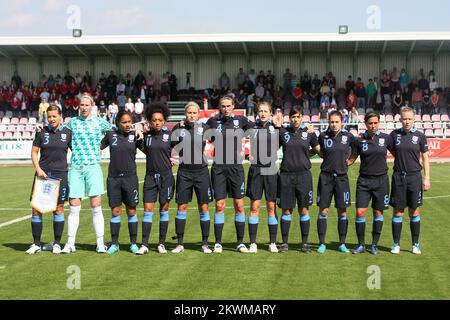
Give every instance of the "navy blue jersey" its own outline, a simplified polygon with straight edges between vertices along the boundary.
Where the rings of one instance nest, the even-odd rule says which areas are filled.
[[[214,129],[221,134],[222,150],[219,149],[220,143],[215,144],[215,163],[220,164],[241,164],[242,162],[241,150],[242,140],[237,137],[232,135],[235,131],[240,129],[245,131],[252,127],[253,123],[243,116],[233,115],[226,117],[221,113],[208,119],[207,124],[211,129]],[[227,143],[234,146],[231,150],[227,150]],[[212,136],[211,142],[215,143],[216,136]],[[232,159],[231,163],[225,159],[228,158]],[[228,152],[232,152],[231,155],[226,156]],[[227,139],[233,139],[233,141],[227,141]]]
[[[251,152],[252,164],[250,165],[257,167],[270,167],[272,162],[276,162],[277,156],[276,152],[278,149],[278,145],[275,145],[274,152],[271,151],[272,143],[277,143],[277,134],[279,134],[279,131],[270,120],[265,122],[260,121],[262,120],[257,119],[253,124],[250,124],[251,128],[249,131],[249,135],[251,146],[250,150]]]
[[[198,121],[194,124],[190,124],[186,122],[182,128],[179,124],[175,125],[172,132],[172,141],[174,141],[176,145],[183,144],[183,148],[179,152],[180,169],[181,168],[192,170],[200,169],[208,166],[208,164],[204,156],[204,151],[206,144],[206,140],[202,139],[204,134],[209,128],[208,125],[201,122],[202,121]],[[190,150],[186,153],[184,149],[184,144],[189,145]]]
[[[152,129],[148,134],[144,134],[144,145],[142,150],[146,155],[146,171],[148,175],[151,172],[165,173],[171,171],[172,167],[170,159],[171,155],[172,148],[171,135],[171,131],[165,126],[158,132]]]
[[[290,126],[286,128],[281,128],[279,136],[280,144],[282,146],[283,154],[283,159],[281,163],[280,170],[282,172],[301,172],[309,170],[311,168],[310,153],[310,148],[315,148],[319,143],[315,133],[307,133],[308,129],[303,123],[300,128],[296,131]]]
[[[354,143],[355,137],[345,129],[343,129],[335,136],[330,128],[319,135],[319,142],[323,155],[323,161],[321,167],[322,172],[341,174],[346,174],[348,170],[348,166],[346,161],[354,148]]]
[[[129,175],[136,175],[136,150],[142,148],[143,140],[138,141],[134,132],[127,133],[121,133],[119,130],[115,129],[107,133],[101,142],[102,147],[109,147],[110,155],[110,160],[108,172],[108,176],[115,177]]]
[[[392,138],[387,134],[377,131],[373,138],[371,138],[369,133],[366,131],[362,136],[355,140],[355,146],[354,151],[359,155],[361,160],[360,169],[360,174],[377,176],[386,174],[388,170],[387,163],[387,151],[392,149],[393,144],[392,142]]]
[[[33,146],[40,148],[40,152],[39,167],[46,172],[64,172],[68,170],[67,157],[67,152],[71,145],[72,135],[70,130],[63,126],[61,126],[55,131],[49,126],[45,126],[41,131],[36,133],[33,143]]]
[[[424,153],[428,151],[428,146],[426,136],[414,127],[407,133],[403,128],[393,130],[390,135],[393,141],[393,146],[392,151],[395,157],[394,166],[394,171],[413,172],[417,172],[421,171],[422,167],[420,163],[420,153]]]

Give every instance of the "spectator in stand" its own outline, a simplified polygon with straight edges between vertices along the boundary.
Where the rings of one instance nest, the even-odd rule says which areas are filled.
[[[11,79],[11,83],[14,85],[19,87],[22,86],[23,83],[21,78],[18,74],[17,71],[14,71],[14,73]]]
[[[100,75],[98,82],[99,83],[101,87],[101,91],[103,92],[107,92],[108,84],[108,80],[103,72]]]
[[[143,120],[144,105],[142,102],[140,98],[139,97],[134,105],[133,121],[134,123],[139,122]]]
[[[328,84],[328,81],[326,80],[325,79],[322,83],[322,84],[320,88],[320,93],[323,97],[326,93],[326,95],[329,95],[331,90]]]
[[[434,78],[435,80],[435,74],[433,70],[430,70],[429,72],[427,81],[431,84],[431,83],[433,80]]]
[[[267,86],[266,85],[267,80],[263,70],[260,70],[259,74],[257,75],[256,82],[257,83],[259,84],[260,82],[263,86]]]
[[[219,85],[221,89],[229,88],[230,86],[230,79],[226,72],[223,72],[219,79]]]
[[[390,95],[391,93],[391,80],[386,70],[383,70],[382,77],[380,82],[381,92],[382,95]]]
[[[146,84],[146,79],[142,71],[143,70],[139,70],[138,74],[135,76],[134,80],[133,85],[135,89],[135,90],[139,90],[139,89],[144,81]]]
[[[113,99],[108,107],[108,114],[109,122],[114,125],[117,114],[119,110],[118,106],[115,102]]]
[[[255,89],[255,96],[260,99],[262,99],[264,97],[265,89],[262,82],[259,82]]]
[[[366,105],[365,107],[366,91],[365,87],[360,77],[358,77],[357,80],[355,87],[356,98],[357,102],[356,107],[365,111]]]
[[[320,79],[319,79],[317,74],[315,74],[313,79],[312,80],[312,86],[315,86],[315,88],[319,89],[321,85],[321,83]]]
[[[311,111],[316,110],[318,110],[319,102],[319,88],[313,80],[312,82],[311,89],[309,93],[310,97],[310,109]]]
[[[128,112],[133,113],[135,110],[135,106],[133,102],[132,101],[131,97],[128,97],[127,101],[124,106],[125,110],[126,111],[130,111]],[[120,109],[120,104],[119,107]]]
[[[291,92],[291,83],[294,78],[294,75],[291,73],[289,68],[287,68],[286,67],[285,72],[283,75],[283,87],[285,91],[285,94],[290,94]]]
[[[273,103],[273,97],[272,93],[270,89],[266,89],[265,92],[264,96],[262,100],[265,102],[269,103],[271,106]]]
[[[247,77],[243,85],[244,92],[248,95],[254,92],[255,88],[255,87],[252,81]]]
[[[44,125],[46,125],[48,124],[47,117],[47,110],[49,106],[49,104],[46,99],[43,99],[40,104],[39,107],[39,111],[38,116],[39,114],[38,122],[40,123],[44,123]]]
[[[75,81],[77,85],[81,85],[82,79],[81,75],[78,73],[76,73],[75,77]]]
[[[237,95],[236,96],[235,103],[236,109],[246,109],[247,98],[245,94],[243,89],[240,89]]]
[[[257,76],[254,69],[251,69],[248,75],[247,75],[249,80],[253,83],[253,87],[256,87],[256,76]]]
[[[110,74],[107,79],[107,86],[106,90],[109,98],[116,99],[116,88],[118,81],[118,77],[115,75],[113,69],[112,71],[111,69]]]
[[[68,85],[73,81],[75,80],[73,76],[71,75],[69,71],[67,71],[64,77],[64,82]]]
[[[431,114],[431,99],[429,93],[429,89],[425,89],[422,96],[422,114]]]
[[[100,100],[98,108],[99,114],[100,117],[106,120],[107,118],[107,108],[105,104],[104,100]]]
[[[355,82],[353,80],[351,75],[349,75],[347,81],[345,82],[345,86],[347,94],[351,93],[350,92],[350,90],[354,90],[355,86]]]
[[[274,103],[273,104],[274,108],[280,108],[280,110],[283,106],[284,91],[283,88],[278,85],[277,85],[273,94],[274,99]]]
[[[375,111],[379,112],[380,113],[385,113],[384,110],[385,101],[384,96],[382,93],[381,86],[377,89],[377,92],[375,100]]]
[[[77,84],[75,80],[72,80],[70,84],[68,86],[68,95],[72,98],[79,93],[79,88],[80,88],[78,84]]]
[[[148,101],[147,97],[148,95],[148,90],[145,79],[143,80],[139,88],[139,92],[138,97],[142,100],[140,101],[144,101],[144,103],[147,103]]]
[[[333,74],[332,72],[328,72],[327,76],[328,84],[330,87],[331,88],[337,89],[336,88],[336,78]]]
[[[437,90],[433,90],[432,92],[431,99],[432,114],[439,114],[439,102],[440,98],[438,94]]]
[[[439,87],[437,82],[436,82],[435,78],[432,78],[432,79],[429,85],[430,91],[432,92],[437,89],[439,88],[437,87]]]
[[[353,128],[357,129],[358,127],[359,118],[359,114],[357,110],[357,108],[351,108],[349,114],[349,121],[352,125],[349,126],[349,128]]]
[[[400,81],[400,74],[395,66],[394,68],[393,66],[393,71],[392,71],[390,76],[391,84],[391,92],[394,92],[398,90],[401,90]]]
[[[420,90],[421,90],[423,94],[427,88],[429,91],[429,82],[422,76],[418,82],[418,86]]]
[[[395,94],[392,100],[392,105],[394,114],[399,114],[400,112],[401,107],[404,106],[404,103],[402,95],[400,89],[397,89]]]
[[[170,97],[170,101],[177,101],[177,79],[175,75],[175,74],[172,73],[169,77],[169,81]]]
[[[296,105],[301,106],[303,103],[303,94],[302,89],[300,84],[297,84],[293,91],[294,103]]]
[[[328,124],[328,106],[327,106],[325,101],[320,103],[320,109],[319,113],[320,123],[320,130],[321,132],[324,131]]]
[[[417,86],[412,94],[411,102],[412,100],[412,107],[415,111],[416,114],[421,115],[422,113],[422,103],[423,99],[422,97],[422,93],[419,88]]]
[[[149,71],[147,76],[146,79],[146,84],[148,88],[154,88],[156,82],[156,78],[155,77],[152,73],[152,71]]]
[[[40,94],[40,99],[42,100],[46,99],[44,100],[48,101],[50,97],[50,93],[48,91],[47,87],[44,87],[43,91]]]
[[[123,110],[125,107],[126,101],[127,103],[127,98],[124,94],[124,92],[119,92],[117,98],[117,103],[119,110]]]
[[[247,77],[244,71],[243,72],[243,68],[239,68],[239,71],[236,77],[236,82],[238,86],[239,89],[243,88],[244,82],[245,82]]]
[[[407,85],[404,89],[402,96],[403,96],[404,105],[407,106],[411,106],[412,93],[409,90],[409,89]]]
[[[247,116],[254,116],[255,114],[255,93],[252,93],[247,96]]]
[[[346,99],[346,101],[347,109],[350,110],[355,107],[357,107],[357,99],[354,93],[353,89],[351,89]]]
[[[275,83],[275,77],[270,70],[267,71],[266,82],[266,87],[271,91],[275,90],[274,89]]]
[[[321,106],[325,105],[326,109],[327,107],[327,110],[330,105],[330,100],[327,93],[326,93],[321,97],[320,104]]]
[[[376,99],[377,91],[377,89],[375,83],[374,84],[373,79],[370,78],[369,80],[369,84],[367,86],[367,94],[368,100],[367,107],[370,108],[374,108],[374,104]]]
[[[120,81],[119,82],[116,87],[116,93],[117,97],[120,93],[124,93],[126,91],[126,87],[124,82],[122,80]]]
[[[93,84],[91,75],[90,75],[88,71],[86,71],[84,76],[83,77],[83,82],[87,84],[88,84],[91,88]]]
[[[400,80],[400,84],[402,92],[404,92],[405,88],[407,88],[410,81],[410,77],[408,73],[406,72],[405,68],[403,68],[401,69]]]

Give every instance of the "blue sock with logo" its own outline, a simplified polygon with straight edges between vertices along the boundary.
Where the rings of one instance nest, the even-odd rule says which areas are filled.
[[[154,212],[144,212],[144,214],[142,222],[142,245],[148,247],[148,243],[152,226]]]
[[[208,244],[208,240],[210,232],[210,215],[208,211],[200,213],[200,222],[202,237],[202,243],[203,245]]]
[[[118,239],[120,230],[121,222],[121,216],[116,216],[112,215],[110,222],[110,228],[112,244],[118,244]]]

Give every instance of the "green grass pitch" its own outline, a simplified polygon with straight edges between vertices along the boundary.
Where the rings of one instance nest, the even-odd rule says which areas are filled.
[[[257,254],[240,254],[235,251],[235,233],[231,200],[227,200],[227,207],[224,234],[224,253],[207,255],[200,252],[200,229],[198,212],[194,203],[190,206],[185,237],[187,251],[178,255],[171,254],[159,255],[156,250],[159,217],[156,213],[150,241],[152,250],[146,256],[135,256],[128,252],[129,243],[126,217],[122,218],[121,235],[121,251],[115,255],[100,255],[95,253],[95,239],[88,202],[84,201],[77,238],[77,253],[68,255],[56,255],[46,252],[30,256],[24,253],[32,240],[29,219],[0,228],[0,299],[450,299],[450,231],[450,182],[449,178],[450,164],[432,163],[431,168],[432,189],[426,193],[422,212],[422,228],[421,232],[422,256],[412,255],[408,217],[404,221],[402,239],[402,251],[400,255],[392,255],[388,251],[392,241],[391,230],[392,211],[385,212],[385,221],[380,243],[381,255],[375,256],[365,253],[358,256],[336,252],[337,240],[337,216],[335,208],[331,209],[327,237],[327,252],[321,256],[315,252],[304,254],[299,251],[300,231],[298,214],[294,215],[290,235],[290,251],[284,254],[272,254],[267,251],[268,235],[266,210],[262,210],[258,234],[259,249]],[[22,217],[29,214],[29,195],[34,170],[31,166],[2,166],[0,178],[0,224]],[[78,266],[81,272],[80,289],[69,290],[66,285],[71,273],[67,273],[68,266]],[[354,223],[355,207],[349,208],[349,228],[347,243],[349,248],[354,248],[357,244]],[[374,265],[380,268],[380,289],[369,289],[367,283],[372,274],[367,269]],[[317,207],[313,205],[310,209],[311,220],[310,243],[316,248],[318,240],[316,231]],[[49,213],[44,218],[43,243],[53,240],[52,218]],[[171,240],[174,230],[175,203],[171,201],[170,220],[167,248],[174,248],[176,240]],[[105,240],[110,241],[109,225],[110,213],[105,195],[102,202],[105,219]],[[354,165],[349,172],[354,202],[358,165]],[[366,241],[369,245],[371,240],[372,217],[368,214],[366,234]],[[314,186],[317,182],[319,164],[313,164]],[[139,178],[143,180],[145,168],[143,164],[138,164]],[[62,242],[67,240],[67,218]],[[138,213],[140,223],[143,213],[141,202]],[[141,226],[139,222],[138,242],[141,237]],[[213,224],[209,243],[213,243]],[[246,214],[250,202],[246,199]],[[213,205],[209,211],[213,217],[214,211]],[[245,242],[249,243],[247,228]],[[102,165],[105,173],[108,165]],[[282,237],[279,231],[278,240]]]

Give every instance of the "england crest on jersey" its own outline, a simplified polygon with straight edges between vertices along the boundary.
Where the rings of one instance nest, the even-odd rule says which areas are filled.
[[[383,147],[385,142],[385,139],[383,138],[379,138],[378,142],[380,147]]]
[[[307,140],[308,134],[307,132],[302,132],[302,138],[301,136],[302,140]]]
[[[239,128],[239,120],[235,119],[237,120],[233,120],[234,127],[235,129]]]
[[[61,142],[66,142],[67,136],[65,133],[62,133],[61,136]]]
[[[169,134],[163,134],[163,140],[164,142],[168,142],[169,138]]]
[[[204,131],[204,128],[202,127],[198,127],[197,129],[197,133],[198,135],[202,135]]]
[[[274,134],[275,133],[275,129],[274,126],[270,125],[269,128],[269,132],[270,134]]]
[[[129,135],[128,138],[128,142],[130,142],[130,143],[134,142],[135,136],[133,135]]]
[[[412,136],[412,142],[413,144],[417,144],[418,142],[418,136]]]
[[[346,136],[342,136],[341,144],[342,143],[343,144],[347,144],[348,141],[348,137]]]

